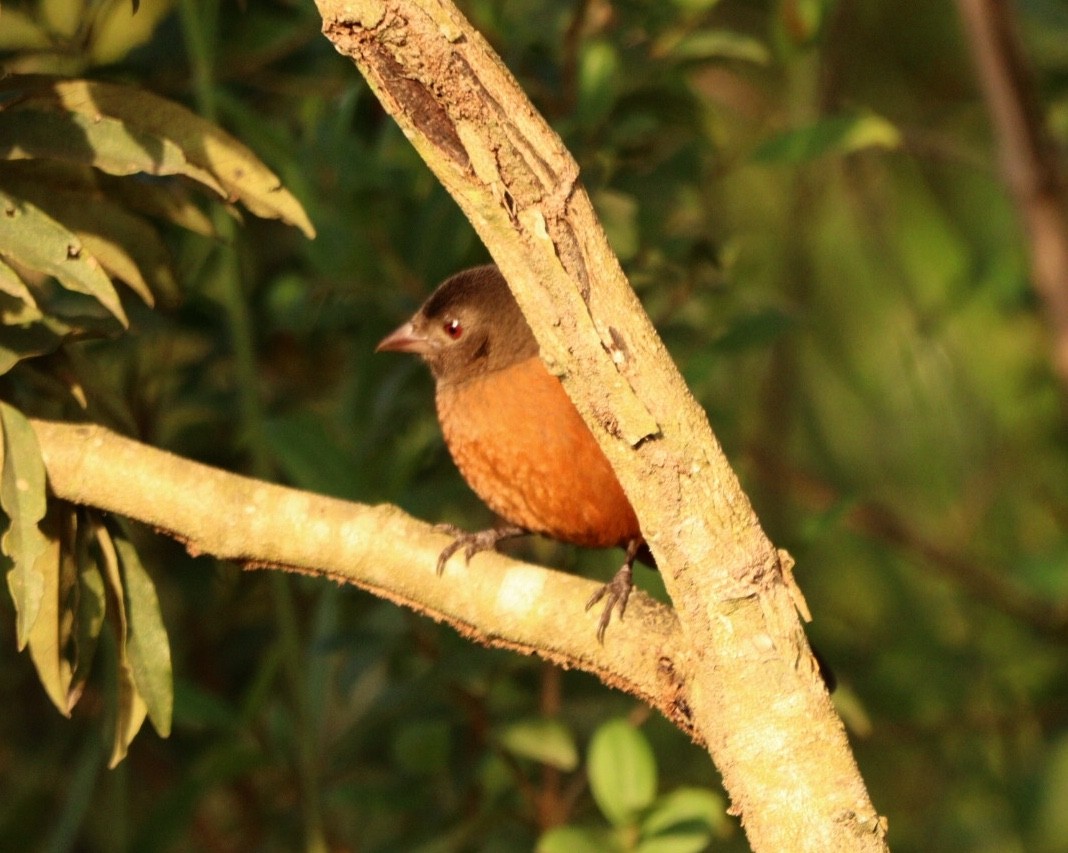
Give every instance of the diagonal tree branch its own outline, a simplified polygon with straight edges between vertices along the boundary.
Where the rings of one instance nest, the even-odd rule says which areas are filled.
[[[686,681],[688,663],[674,613],[636,590],[627,609],[625,620],[602,647],[595,639],[597,613],[585,614],[582,603],[599,587],[594,581],[530,565],[493,553],[478,554],[467,568],[461,559],[452,560],[441,578],[435,573],[436,558],[449,538],[391,506],[370,506],[333,499],[222,471],[127,439],[103,427],[34,420],[34,426],[46,465],[49,489],[58,498],[133,518],[183,542],[192,555],[207,554],[255,568],[278,568],[326,577],[352,584],[449,625],[480,643],[535,654],[564,667],[584,670],[654,706],[679,727],[697,737],[689,717]]]
[[[328,39],[356,63],[383,104],[469,218],[513,288],[550,368],[554,370],[604,449],[635,509],[676,607],[691,666],[688,698],[695,728],[707,744],[756,851],[884,850],[884,825],[872,807],[839,721],[819,680],[794,607],[804,608],[790,574],[790,565],[765,536],[699,405],[694,401],[621,272],[578,177],[577,165],[485,42],[448,0],[317,0]]]

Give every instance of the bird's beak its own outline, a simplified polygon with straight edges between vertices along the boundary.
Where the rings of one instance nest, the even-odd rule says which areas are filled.
[[[380,341],[376,347],[374,352],[391,351],[411,353],[424,355],[430,351],[431,347],[426,335],[416,330],[414,324],[410,321],[399,327]]]

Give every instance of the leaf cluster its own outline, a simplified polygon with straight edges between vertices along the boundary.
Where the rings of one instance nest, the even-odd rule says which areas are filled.
[[[88,340],[113,338],[129,330],[128,301],[135,297],[148,307],[176,304],[181,291],[164,229],[175,226],[212,240],[221,235],[192,192],[195,186],[235,212],[238,202],[259,216],[281,219],[315,235],[303,208],[247,146],[185,107],[136,86],[49,76],[12,74],[0,79],[0,373],[7,396],[36,411],[46,406],[84,414],[92,404],[79,378],[62,368],[72,363],[67,346]],[[0,546],[7,564],[7,583],[15,608],[18,649],[27,648],[48,696],[65,717],[82,696],[103,626],[111,624],[116,681],[111,713],[114,735],[109,766],[119,762],[148,714],[163,737],[170,732],[173,698],[170,650],[155,588],[130,538],[92,513],[48,499],[40,451],[25,415],[12,405],[0,402],[0,431],[3,437],[0,501],[8,525]]]

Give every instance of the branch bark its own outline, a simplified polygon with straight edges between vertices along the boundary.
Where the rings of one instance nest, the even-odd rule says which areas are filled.
[[[1039,109],[1030,70],[1014,18],[1014,4],[998,0],[956,0],[996,138],[1003,177],[1015,205],[1029,243],[1033,286],[1044,306],[1051,337],[1053,365],[1064,389],[1068,392],[1068,216],[1065,209],[1064,178],[1054,144],[1047,131]]]
[[[626,612],[626,624],[603,647],[595,640],[596,614],[584,614],[583,603],[600,585],[593,581],[516,561],[495,553],[478,554],[468,568],[461,559],[451,561],[443,577],[436,576],[436,557],[451,539],[393,506],[370,506],[337,500],[221,471],[122,437],[104,427],[33,420],[45,463],[49,489],[56,497],[133,518],[182,542],[193,555],[207,554],[252,568],[276,568],[316,575],[351,584],[447,624],[485,644],[538,655],[560,666],[584,670],[654,706],[683,730],[698,738],[690,720],[686,690],[688,661],[676,618],[669,608],[636,591]]]
[[[884,823],[873,809],[838,719],[820,682],[796,612],[804,607],[790,573],[791,561],[769,542],[710,428],[640,306],[607,243],[569,152],[536,111],[487,44],[448,0],[317,0],[327,38],[359,67],[377,96],[466,214],[508,280],[540,344],[544,361],[556,372],[605,451],[634,506],[676,608],[689,667],[687,699],[695,729],[707,744],[755,851],[885,850]]]

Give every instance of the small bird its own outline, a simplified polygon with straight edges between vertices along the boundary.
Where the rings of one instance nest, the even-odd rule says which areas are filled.
[[[415,353],[427,363],[435,380],[437,413],[447,447],[467,483],[505,523],[473,534],[450,528],[457,538],[441,552],[436,569],[441,574],[450,556],[462,549],[466,560],[508,538],[533,533],[585,547],[624,547],[627,555],[621,569],[586,604],[587,611],[603,598],[606,602],[596,632],[601,643],[614,609],[622,619],[633,584],[632,567],[635,559],[652,562],[636,516],[609,463],[556,376],[551,374],[539,356],[539,347],[503,276],[494,265],[463,270],[443,282],[411,319],[382,340],[375,350]]]

